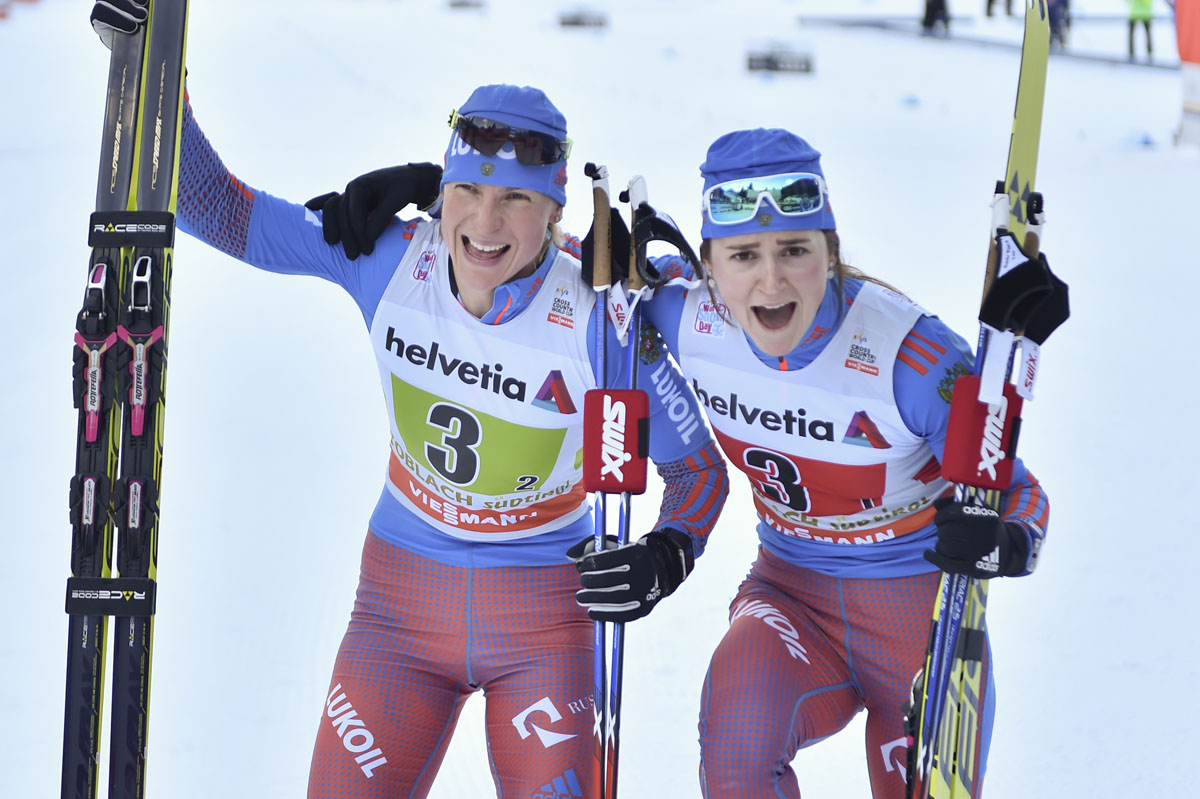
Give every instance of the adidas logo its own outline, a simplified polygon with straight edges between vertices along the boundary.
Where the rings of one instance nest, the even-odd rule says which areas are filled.
[[[543,785],[532,794],[531,799],[583,799],[584,795],[581,786],[573,769],[567,769],[562,775]]]
[[[981,571],[990,574],[994,574],[998,572],[1000,567],[999,558],[999,548],[998,546],[983,558],[977,561],[975,567]]]

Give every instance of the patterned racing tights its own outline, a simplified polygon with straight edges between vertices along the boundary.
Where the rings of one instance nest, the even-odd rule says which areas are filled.
[[[364,549],[356,602],[335,665],[312,758],[308,797],[326,799],[406,799],[426,796],[437,773],[464,702],[473,691],[484,690],[489,763],[500,797],[582,796],[590,793],[592,751],[592,624],[573,598],[579,579],[572,565],[458,569],[405,551],[369,534]]]
[[[732,604],[730,627],[714,654],[705,680],[700,719],[702,789],[706,799],[799,798],[798,780],[790,765],[798,750],[839,732],[861,709],[867,709],[866,752],[873,799],[901,799],[904,795],[906,754],[902,707],[910,698],[912,679],[923,664],[932,607],[940,578],[937,572],[902,578],[868,579],[836,578],[790,564],[762,548]],[[980,758],[982,776],[991,729],[993,696],[988,652],[984,667],[984,730]]]

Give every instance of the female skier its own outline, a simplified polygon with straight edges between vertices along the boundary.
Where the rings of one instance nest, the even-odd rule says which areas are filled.
[[[570,146],[564,117],[541,91],[528,87],[481,85],[453,115],[444,171],[429,165],[405,166],[401,208],[413,201],[436,217],[390,224],[356,261],[324,240],[323,217],[350,219],[335,197],[320,198],[321,214],[255,189],[231,175],[201,131],[188,104],[184,113],[178,206],[180,229],[245,262],[272,272],[320,276],[345,288],[362,311],[379,368],[391,433],[386,480],[366,533],[357,598],[331,677],[310,770],[309,797],[425,797],[436,775],[463,703],[477,689],[485,692],[489,758],[499,796],[531,796],[550,783],[575,796],[592,794],[592,622],[575,600],[581,581],[566,550],[593,530],[580,475],[583,394],[598,383],[593,372],[592,289],[581,277],[578,260],[552,244],[563,208]],[[702,549],[728,490],[724,464],[703,425],[677,426],[660,405],[651,406],[651,454],[667,487],[654,529],[615,557],[637,562],[624,588],[606,595],[625,619],[645,614],[684,579]],[[138,27],[145,10],[129,0],[97,2],[91,17],[103,40]],[[610,378],[620,379],[622,355],[614,336],[608,345]],[[690,397],[679,373],[666,366],[655,374]]]
[[[660,288],[645,309],[691,382],[728,460],[750,478],[760,551],[731,606],[729,629],[712,657],[700,707],[701,785],[707,799],[801,795],[790,764],[798,750],[834,735],[865,707],[868,768],[874,799],[897,799],[905,794],[903,709],[923,660],[940,570],[983,578],[1031,573],[1048,523],[1048,502],[1039,484],[1019,461],[999,514],[957,503],[950,483],[940,476],[953,380],[971,370],[972,352],[960,336],[898,292],[844,263],[819,153],[791,132],[761,128],[730,133],[714,141],[700,170],[704,180],[701,258],[708,277]],[[985,655],[984,737],[980,744],[980,774],[986,757],[993,705],[989,663]],[[664,258],[655,264],[663,274],[679,274],[682,264]]]

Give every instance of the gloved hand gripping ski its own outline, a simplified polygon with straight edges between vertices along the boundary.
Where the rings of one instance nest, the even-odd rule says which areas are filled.
[[[925,559],[947,573],[965,575],[979,579],[1019,575],[1025,570],[1031,538],[1017,522],[1004,522],[996,511],[988,507],[958,502],[948,497],[935,500],[937,537],[935,549],[924,552]]]
[[[639,540],[617,547],[616,537],[608,536],[605,552],[596,553],[594,538],[590,537],[575,544],[566,554],[575,562],[583,588],[575,594],[577,602],[588,610],[589,617],[596,621],[613,622],[629,622],[648,615],[658,602],[675,591],[693,569],[694,561],[692,541],[686,534],[670,527],[648,533]]]
[[[106,47],[111,51],[113,44],[113,38],[117,33],[128,34],[135,33],[141,25],[146,22],[148,16],[147,3],[134,0],[101,0],[95,3],[90,17],[92,26]]]

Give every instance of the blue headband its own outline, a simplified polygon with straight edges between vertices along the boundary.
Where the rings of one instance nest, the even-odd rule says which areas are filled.
[[[566,204],[567,161],[541,166],[528,166],[517,163],[511,141],[493,156],[486,156],[468,146],[455,131],[451,136],[445,155],[445,168],[440,185],[456,182],[478,183],[531,190],[546,195],[561,205]],[[514,127],[542,132],[563,140],[567,135],[565,118],[544,93],[536,88],[499,84],[478,87],[459,110],[460,115],[481,117]]]
[[[792,172],[808,172],[824,177],[820,162],[820,153],[801,138],[785,130],[759,128],[731,132],[720,137],[709,148],[705,162],[700,167],[705,193],[713,186],[732,180],[768,176]],[[738,224],[716,225],[704,211],[701,231],[703,239],[722,238],[778,230],[836,229],[836,222],[827,195],[822,208],[813,213],[787,217],[767,202],[754,218]]]

